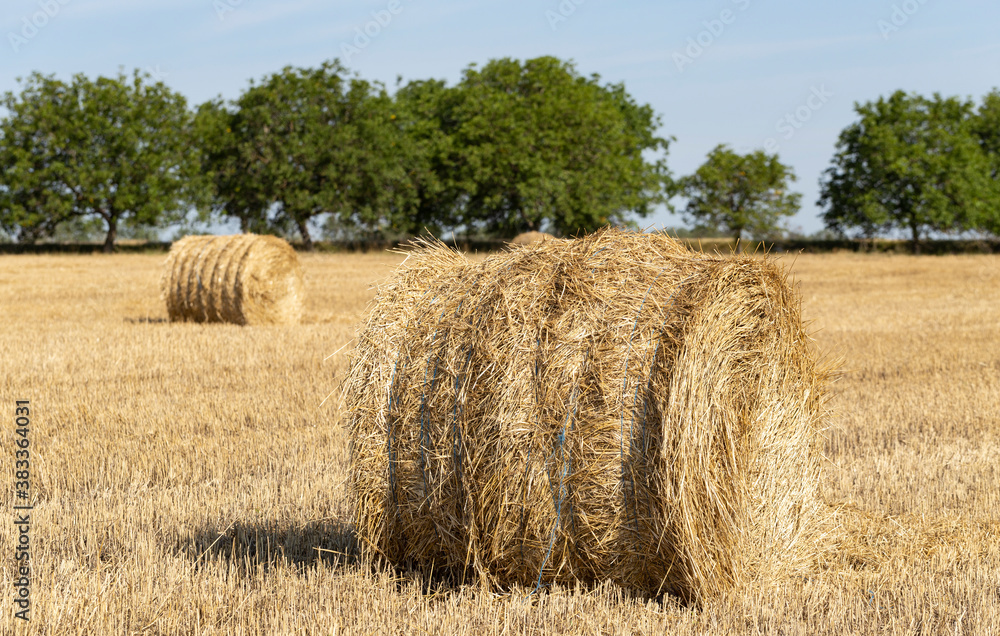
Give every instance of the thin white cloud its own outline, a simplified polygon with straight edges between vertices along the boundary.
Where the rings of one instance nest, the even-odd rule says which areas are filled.
[[[120,15],[130,13],[140,13],[163,8],[180,9],[186,7],[196,11],[200,6],[211,7],[212,0],[144,0],[140,2],[123,2],[119,0],[69,0],[63,9],[67,15],[77,18],[90,18],[111,14]]]
[[[110,18],[117,20],[127,16],[132,17],[136,14],[151,14],[167,8],[174,11],[185,9],[192,11],[205,11],[212,12],[212,0],[144,0],[140,2],[127,3],[120,0],[64,0],[60,2],[40,3],[36,1],[12,3],[5,7],[4,15],[0,20],[0,30],[4,33],[9,31],[20,32],[26,19],[37,26],[44,19],[43,28],[60,21],[90,20],[97,18]],[[35,14],[45,14],[40,17]]]
[[[955,56],[980,56],[986,54],[994,55],[1000,51],[1000,43],[991,44],[977,47],[975,47],[960,49],[955,51]]]
[[[234,7],[235,2],[224,0],[214,0],[205,4],[211,19],[211,29],[216,32],[237,30],[275,21],[290,16],[299,16],[308,15],[312,12],[328,8],[330,4],[317,0],[300,0],[296,2],[270,3],[266,4],[256,3],[251,0],[245,0]]]
[[[723,42],[724,36],[703,49],[704,52],[692,60],[692,67],[702,62],[701,57],[707,56],[716,61],[758,59],[781,55],[868,43],[874,44],[881,41],[881,37],[876,33],[822,38],[801,39],[772,42],[760,42],[733,44],[728,45]],[[689,43],[685,40],[668,49],[659,49],[636,52],[632,51],[604,57],[603,61],[606,68],[624,67],[629,68],[645,64],[664,64],[662,75],[678,75],[674,55],[688,55],[686,48]]]
[[[802,39],[771,42],[756,42],[752,44],[727,45],[723,43],[710,47],[715,59],[756,59],[773,56],[832,48],[837,48],[847,45],[856,45],[862,43],[876,43],[883,40],[878,33],[870,33],[835,37]]]

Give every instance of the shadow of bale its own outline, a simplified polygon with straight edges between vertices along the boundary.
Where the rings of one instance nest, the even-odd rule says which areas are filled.
[[[358,558],[354,531],[348,524],[337,520],[323,519],[301,524],[272,519],[247,522],[237,521],[226,527],[211,525],[199,528],[190,535],[181,551],[189,558],[197,563],[208,560],[228,562],[247,573],[271,569],[279,565],[307,567],[323,562],[329,567],[337,569],[357,563]]]

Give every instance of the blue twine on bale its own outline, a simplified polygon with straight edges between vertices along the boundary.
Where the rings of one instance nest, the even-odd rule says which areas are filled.
[[[564,482],[569,473],[572,463],[572,457],[566,460],[565,443],[567,435],[567,429],[572,432],[578,411],[579,403],[578,395],[579,383],[576,384],[569,400],[574,404],[573,411],[567,413],[563,428],[558,435],[556,444],[546,464],[559,452],[563,468],[560,475],[558,496],[553,492],[553,503],[556,510],[556,520],[550,535],[550,541],[541,565],[539,569],[539,573],[535,588],[529,593],[529,597],[540,589],[545,567],[553,549],[557,530],[562,526],[562,506],[569,494],[569,486]],[[571,525],[575,528],[575,518],[572,512],[572,503],[568,502]],[[584,364],[587,357],[585,352]]]

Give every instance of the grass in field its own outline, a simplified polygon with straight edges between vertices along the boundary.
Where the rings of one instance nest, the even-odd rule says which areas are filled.
[[[0,411],[4,414],[2,504],[6,520],[14,514],[14,399],[31,399],[33,606],[29,625],[13,618],[14,527],[8,519],[0,536],[0,633],[62,634],[503,633],[627,634],[632,633],[1000,633],[1000,259],[994,256],[923,257],[821,254],[786,259],[801,285],[805,313],[815,328],[818,347],[844,359],[844,376],[835,384],[822,497],[838,510],[837,545],[811,577],[789,581],[777,589],[749,590],[696,611],[669,599],[644,599],[612,586],[494,594],[472,586],[445,585],[429,576],[354,563],[351,554],[344,485],[348,445],[338,422],[337,381],[346,368],[350,339],[377,282],[401,257],[385,254],[303,256],[309,298],[304,325],[260,328],[168,323],[156,288],[163,256],[0,256]]]

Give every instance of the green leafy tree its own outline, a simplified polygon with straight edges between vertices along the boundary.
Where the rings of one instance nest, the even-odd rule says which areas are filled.
[[[0,213],[4,227],[23,243],[54,235],[60,224],[76,218],[98,218],[105,224],[105,252],[113,251],[120,226],[135,232],[165,224],[183,215],[183,210],[198,201],[201,193],[191,185],[198,171],[198,156],[189,149],[191,116],[183,96],[136,70],[131,78],[122,74],[114,78],[100,77],[93,81],[78,73],[69,84],[37,72],[28,77],[20,94],[6,93],[2,102],[10,114],[0,123],[0,165],[5,166],[0,182]]]
[[[243,128],[240,113],[231,109],[219,98],[202,103],[197,109],[194,122],[195,137],[201,154],[203,170],[201,176],[210,195],[207,202],[210,215],[239,220],[241,232],[270,233],[276,230],[268,224],[267,214],[271,201],[270,189],[264,180],[266,164],[257,160],[249,143],[240,144],[239,133]]]
[[[230,111],[217,101],[200,107],[198,128],[209,174],[213,182],[213,209],[239,219],[244,230],[277,224],[296,228],[307,251],[313,247],[309,221],[329,212],[342,227],[357,227],[374,234],[409,224],[417,198],[406,167],[411,150],[397,120],[392,101],[382,86],[347,76],[347,71],[336,61],[327,61],[318,68],[286,68],[244,91]]]
[[[686,221],[724,231],[739,240],[746,234],[759,238],[771,236],[781,230],[781,218],[794,215],[799,209],[801,194],[789,192],[790,183],[796,180],[793,170],[779,161],[777,154],[769,155],[761,149],[745,155],[738,154],[723,144],[714,148],[694,174],[680,180],[680,191],[688,200],[684,212]]]
[[[455,89],[455,102],[447,101],[448,113],[443,122],[451,144],[451,157],[445,165],[456,170],[452,180],[460,195],[460,221],[468,228],[479,228],[509,236],[522,231],[539,229],[545,224],[562,235],[590,231],[607,224],[623,224],[631,214],[646,216],[656,204],[665,201],[670,178],[663,158],[670,141],[654,135],[660,121],[649,106],[636,104],[621,85],[600,86],[598,76],[580,77],[572,65],[549,56],[522,62],[506,58],[492,61],[480,70],[470,65]],[[661,158],[649,162],[643,156],[660,152]]]
[[[826,208],[823,217],[828,228],[841,233],[852,229],[868,235],[894,229],[909,231],[913,253],[919,253],[920,239],[929,232],[950,232],[976,228],[984,222],[997,199],[995,185],[991,183],[989,161],[973,132],[973,103],[955,98],[943,98],[936,93],[931,99],[898,91],[887,98],[854,106],[861,119],[843,130],[837,142],[833,165],[823,174],[819,204]]]
[[[72,196],[59,176],[66,172],[64,165],[70,158],[70,149],[56,141],[64,134],[58,119],[63,102],[72,99],[69,87],[51,77],[33,76],[19,99],[9,92],[4,95],[3,102],[10,114],[0,122],[0,165],[4,171],[0,175],[0,225],[5,233],[18,243],[31,243],[54,234],[58,225],[72,217],[73,207]]]
[[[991,176],[996,179],[1000,174],[1000,89],[995,88],[984,97],[976,115],[972,121],[972,131],[980,145],[991,161]]]
[[[462,222],[464,188],[458,177],[462,164],[462,157],[454,134],[457,126],[458,90],[448,87],[442,80],[417,80],[399,88],[394,96],[396,108],[402,129],[408,140],[409,155],[407,165],[411,184],[415,188],[416,204],[408,230],[412,235],[426,230],[439,237],[446,230],[454,231]]]
[[[986,154],[989,162],[989,171],[995,187],[1000,188],[1000,89],[995,89],[984,97],[976,116],[972,123],[972,129],[982,149]],[[1000,205],[995,205],[986,210],[981,222],[977,224],[978,228],[1000,236]]]

